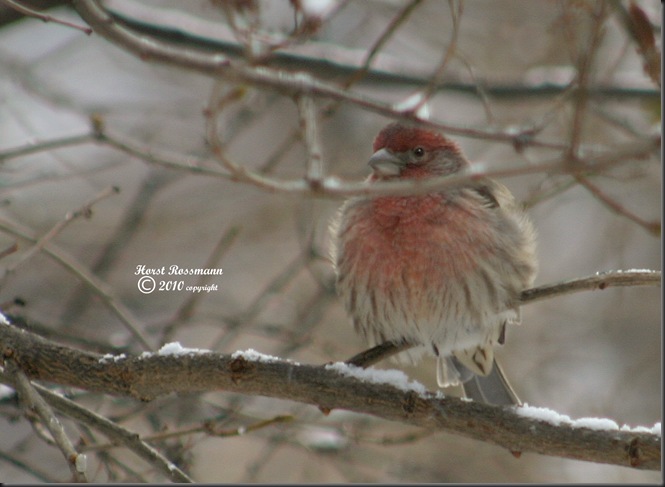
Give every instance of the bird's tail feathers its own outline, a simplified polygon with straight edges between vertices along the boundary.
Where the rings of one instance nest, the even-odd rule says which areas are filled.
[[[467,397],[475,401],[496,405],[513,405],[520,406],[521,402],[505,375],[504,371],[495,359],[492,369],[488,375],[482,376],[473,374],[471,378],[463,384],[464,390]]]

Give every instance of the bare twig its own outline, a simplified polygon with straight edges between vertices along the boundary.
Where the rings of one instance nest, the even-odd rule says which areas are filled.
[[[62,453],[72,474],[73,479],[77,482],[87,482],[86,473],[86,460],[85,455],[78,453],[66,434],[62,425],[49,406],[34,388],[24,373],[16,364],[13,360],[9,359],[4,362],[5,368],[13,380],[14,384],[24,408],[37,414],[43,425],[47,428],[56,444]]]
[[[89,0],[74,0],[74,6],[82,17],[99,35],[144,60],[176,65],[193,71],[239,83],[246,83],[267,88],[289,95],[295,95],[305,92],[311,96],[317,96],[352,104],[381,115],[399,119],[415,121],[451,134],[494,140],[511,144],[522,135],[520,132],[476,129],[456,126],[425,120],[412,113],[395,110],[393,106],[318,80],[303,72],[293,72],[261,66],[254,66],[217,54],[211,54],[183,48],[141,35],[115,21],[113,17],[96,2]],[[533,146],[563,148],[558,145],[530,138],[529,145]]]
[[[612,287],[643,286],[661,286],[661,272],[648,270],[630,270],[628,271],[620,271],[600,272],[593,276],[574,279],[555,284],[551,284],[526,290],[521,293],[520,302],[524,304],[587,290],[602,290]],[[365,368],[415,346],[416,345],[404,342],[384,342],[372,348],[365,350],[345,361],[348,364]]]
[[[111,440],[125,446],[152,465],[173,481],[190,483],[194,482],[185,473],[156,450],[140,438],[138,434],[121,427],[104,417],[64,397],[54,393],[34,383],[32,386],[50,406],[73,419],[88,425],[101,432]],[[9,380],[13,386],[15,379],[0,373],[0,379]]]
[[[106,284],[89,272],[87,268],[53,244],[48,244],[43,247],[42,251],[69,270],[91,289],[116,315],[128,330],[140,343],[146,350],[150,350],[151,346],[147,338],[141,330],[142,326],[129,310],[122,304]],[[29,229],[24,228],[16,222],[0,219],[0,230],[35,244],[38,240]]]
[[[242,182],[254,185],[268,191],[277,191],[332,198],[343,198],[353,196],[373,196],[393,194],[422,194],[462,184],[478,177],[502,178],[532,174],[567,173],[568,157],[558,158],[527,165],[523,164],[496,170],[488,169],[471,174],[461,174],[450,177],[436,177],[416,183],[412,181],[384,181],[372,184],[365,182],[343,181],[334,176],[324,177],[319,184],[310,184],[306,179],[283,180],[267,177],[263,169],[255,173],[229,160],[224,153],[223,146],[216,132],[218,123],[212,119],[207,130],[214,146],[213,151],[218,158],[230,171],[223,171],[210,166],[212,161],[164,152],[132,142],[117,135],[104,132],[94,135],[87,135],[50,141],[0,152],[0,161],[55,148],[77,145],[94,140],[101,144],[108,145],[149,163],[169,168]],[[661,143],[659,135],[615,146],[599,153],[580,158],[579,170],[594,172],[638,158],[642,158],[658,153]],[[423,123],[426,127],[432,124]]]
[[[29,144],[12,149],[5,150],[0,152],[0,162],[5,162],[17,158],[26,156],[37,153],[89,143],[92,139],[91,133],[69,137],[65,137],[42,142]]]
[[[588,100],[588,87],[591,81],[591,69],[603,36],[603,26],[607,16],[606,2],[599,2],[594,4],[594,10],[592,14],[592,23],[589,43],[586,47],[586,50],[579,54],[577,61],[576,100],[572,122],[570,130],[570,143],[567,150],[570,164],[573,166],[579,164],[578,152],[581,143]]]
[[[461,52],[457,51],[455,54],[456,58],[465,66],[471,79],[476,87],[476,91],[480,99],[484,109],[486,117],[488,123],[493,123],[495,118],[491,109],[489,96],[483,80],[479,79],[471,62]],[[538,133],[538,130],[533,130],[529,133],[534,135]]]
[[[612,287],[641,286],[661,286],[661,272],[648,270],[629,270],[627,271],[616,271],[600,272],[595,275],[591,276],[564,281],[560,283],[547,285],[530,289],[522,292],[520,300],[523,304],[582,291],[593,290],[603,290]]]
[[[217,427],[215,421],[206,421],[202,424],[187,428],[171,431],[162,432],[151,435],[146,435],[142,436],[142,441],[147,443],[160,441],[194,434],[201,433],[214,437],[228,437],[241,436],[277,424],[293,421],[294,417],[290,415],[279,415],[265,420],[258,421],[247,426],[241,426],[223,429]],[[121,442],[115,442],[87,445],[82,447],[82,451],[97,451],[126,446]]]
[[[437,432],[433,430],[419,429],[409,433],[392,436],[388,436],[376,437],[358,434],[351,435],[354,442],[376,444],[384,446],[390,446],[410,444],[432,435]]]
[[[307,165],[305,179],[311,183],[317,184],[324,176],[323,157],[320,146],[318,125],[316,108],[315,103],[311,96],[306,94],[297,96],[297,102],[300,118],[300,123],[307,154]]]
[[[559,195],[568,190],[576,186],[576,182],[574,178],[567,178],[564,180],[559,180],[554,182],[551,188],[537,190],[531,192],[530,196],[524,199],[522,203],[526,210],[533,208],[538,204],[549,199]]]
[[[219,23],[214,24],[214,33],[204,34],[210,26],[193,24],[190,18],[184,17],[181,21],[170,17],[168,22],[160,23],[153,10],[146,16],[144,10],[133,5],[131,9],[126,5],[116,10],[112,4],[108,11],[123,24],[129,26],[136,35],[144,34],[153,40],[163,41],[171,46],[185,46],[190,49],[206,50],[237,59],[245,56],[244,46],[234,41],[232,31]],[[322,79],[348,79],[354,85],[354,74],[363,69],[364,62],[374,46],[361,51],[319,42],[315,39],[308,39],[306,45],[300,44],[296,52],[281,48],[270,52],[262,62],[271,67],[292,71],[296,69],[314,73]],[[380,85],[406,89],[412,88],[421,89],[429,83],[431,77],[426,64],[418,67],[403,63],[382,51],[383,59],[391,60],[388,66],[378,64],[376,56],[372,60],[372,66],[363,76],[363,81],[374,86]],[[493,97],[518,99],[555,96],[568,90],[569,83],[561,83],[554,78],[539,84],[516,81],[503,82],[498,79],[486,84],[485,90]],[[637,83],[633,86],[604,84],[589,86],[589,95],[596,98],[637,98],[660,99],[660,91],[644,87]],[[445,80],[437,89],[474,95],[478,93],[477,85],[455,78]],[[391,22],[400,19],[411,4],[407,4],[404,9],[394,16]],[[386,41],[397,31],[389,32],[390,25],[380,35],[387,34]],[[337,5],[349,2],[345,0]]]
[[[613,0],[609,3],[615,10],[625,29],[638,47],[638,51],[642,56],[644,60],[644,69],[646,73],[657,86],[661,87],[661,56],[656,44],[653,29],[648,18],[642,9],[632,0],[628,9],[618,0]]]
[[[602,191],[598,186],[593,183],[586,177],[580,174],[575,174],[575,180],[584,187],[599,201],[605,206],[617,214],[623,216],[636,223],[652,235],[656,236],[660,236],[661,232],[661,224],[660,220],[648,221],[644,219],[627,209]]]
[[[18,250],[18,244],[15,242],[5,248],[1,250],[0,251],[0,259],[12,254]]]
[[[41,237],[34,245],[21,255],[21,258],[16,261],[10,266],[6,267],[6,275],[13,273],[23,263],[31,258],[40,251],[72,221],[80,217],[89,218],[92,212],[92,207],[100,201],[110,196],[119,192],[119,187],[112,186],[104,189],[89,201],[76,210],[70,211],[65,215],[64,219],[60,221]]]
[[[353,74],[345,84],[347,88],[351,86],[361,79],[367,74],[372,63],[377,55],[398,29],[410,16],[417,7],[421,4],[423,0],[412,0],[402,8],[390,21],[380,36],[369,48],[363,61],[360,69]]]
[[[190,318],[193,311],[204,294],[202,293],[191,293],[189,297],[182,303],[176,312],[174,318],[164,327],[162,335],[162,341],[165,342],[169,340],[179,325],[185,322]],[[235,241],[240,232],[240,227],[234,226],[225,231],[214,248],[205,264],[204,268],[210,268],[215,267],[220,260],[231,247]],[[211,276],[202,275],[197,281],[195,286],[204,286],[208,284],[211,279]]]
[[[421,94],[419,102],[412,108],[413,113],[418,114],[419,110],[424,106],[438,88],[443,74],[449,62],[456,54],[460,23],[463,10],[463,0],[458,0],[456,9],[455,4],[455,0],[449,0],[450,15],[452,22],[452,27],[451,38],[442,59],[430,79],[428,84]]]
[[[228,328],[222,337],[214,343],[212,348],[217,349],[225,347],[235,339],[240,332],[242,327],[246,330],[261,312],[272,298],[291,282],[305,267],[307,263],[307,256],[304,254],[300,254],[285,266],[279,274],[269,282],[261,292],[243,312],[238,316],[225,319],[229,324]]]
[[[57,483],[59,480],[51,476],[51,472],[45,472],[33,465],[27,463],[18,458],[13,454],[0,450],[0,460],[12,465],[17,468],[22,470],[36,479],[46,483]],[[34,458],[35,463],[39,463],[40,459]]]
[[[22,14],[27,16],[36,18],[46,23],[51,22],[79,30],[88,35],[92,34],[93,30],[88,27],[82,26],[59,19],[50,15],[44,14],[34,10],[14,0],[0,0],[13,9]]]

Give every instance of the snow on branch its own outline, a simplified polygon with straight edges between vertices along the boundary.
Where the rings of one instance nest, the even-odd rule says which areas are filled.
[[[444,396],[439,392],[429,392],[421,385],[411,381],[400,371],[367,370],[341,363],[322,365],[300,364],[261,354],[253,350],[226,355],[205,350],[184,348],[178,343],[168,344],[156,353],[118,359],[90,353],[59,345],[10,324],[2,323],[0,327],[0,346],[5,360],[11,359],[29,378],[101,393],[131,397],[144,401],[171,393],[188,393],[218,390],[290,400],[318,406],[325,414],[334,409],[344,409],[385,419],[456,434],[497,445],[515,453],[531,452],[574,459],[652,470],[660,469],[660,426],[631,428],[626,426],[619,428],[613,420],[593,418],[574,420],[549,410],[530,407],[502,408]],[[13,386],[11,378],[2,373],[0,380]]]

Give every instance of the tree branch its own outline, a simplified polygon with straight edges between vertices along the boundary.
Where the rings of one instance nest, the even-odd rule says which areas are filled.
[[[603,290],[610,287],[643,286],[661,286],[661,272],[649,270],[630,270],[626,271],[615,271],[599,272],[592,276],[574,279],[551,285],[547,285],[526,290],[522,292],[520,299],[523,304],[557,296],[565,295],[584,290]]]
[[[400,111],[390,105],[318,80],[304,72],[295,72],[263,66],[253,66],[220,54],[185,48],[144,35],[140,34],[116,21],[99,3],[92,0],[74,0],[73,4],[82,19],[88,23],[98,35],[143,60],[169,64],[210,76],[266,88],[292,96],[305,92],[312,96],[317,96],[353,104],[378,114],[393,118],[416,121],[431,128],[441,130],[454,135],[461,135],[514,144],[518,141],[529,140],[526,145],[552,147],[551,143],[539,141],[529,136],[529,130],[508,131],[486,130],[455,126],[431,121],[419,117],[409,110]],[[556,148],[563,148],[555,144]]]
[[[353,84],[362,78],[363,83],[409,89],[426,87],[430,81],[428,68],[424,67],[419,70],[417,65],[391,58],[389,54],[382,53],[382,62],[377,64],[377,56],[399,28],[422,2],[418,0],[412,0],[394,16],[378,39],[369,47],[361,50],[328,45],[310,38],[306,45],[299,44],[297,50],[286,50],[283,45],[278,51],[268,44],[269,57],[260,60],[269,66],[290,71],[303,70],[314,72],[327,79],[340,79],[349,78],[345,85]],[[138,34],[157,40],[197,50],[220,53],[233,58],[238,58],[246,55],[246,46],[236,41],[231,29],[217,23],[207,23],[187,16],[162,18],[150,7],[123,5],[121,10],[116,3],[108,8],[109,13],[117,20]],[[570,84],[551,79],[541,83],[497,82],[487,83],[486,92],[494,98],[552,97],[567,91]],[[590,96],[599,97],[658,98],[661,94],[655,88],[621,85],[596,85],[588,87]],[[477,83],[464,81],[461,75],[455,73],[437,85],[436,89],[478,95]]]
[[[362,181],[343,181],[335,176],[325,176],[316,183],[304,179],[283,180],[267,177],[264,171],[251,172],[227,158],[215,132],[216,120],[212,117],[208,117],[208,136],[217,159],[226,167],[227,171],[212,167],[213,161],[193,156],[180,155],[146,146],[108,132],[102,125],[90,134],[51,140],[10,149],[0,152],[0,163],[16,158],[44,151],[94,142],[110,147],[136,157],[149,164],[192,173],[248,183],[269,191],[275,191],[330,198],[346,198],[352,196],[365,196],[422,194],[464,184],[475,178],[483,177],[496,178],[505,178],[533,174],[568,173],[566,156],[528,165],[522,164],[497,169],[485,168],[479,171],[451,176],[439,176],[416,182],[407,180],[370,183]],[[662,138],[658,135],[619,145],[582,157],[579,169],[592,173],[635,159],[640,159],[659,152]]]
[[[83,407],[68,399],[36,384],[32,384],[43,400],[55,409],[75,420],[84,423],[101,432],[116,444],[124,446],[152,465],[167,477],[176,482],[187,483],[194,482],[191,478],[154,448],[148,444],[136,433],[119,426],[108,419],[88,409]],[[12,387],[16,387],[16,382],[0,373],[0,379],[7,381]]]
[[[85,454],[81,454],[77,452],[64,430],[62,425],[49,406],[44,400],[36,391],[25,374],[16,364],[13,360],[9,359],[4,361],[4,366],[13,381],[21,402],[26,410],[26,413],[33,412],[37,414],[45,428],[49,431],[55,443],[62,453],[72,474],[72,478],[77,482],[87,482],[86,471],[86,459]]]
[[[143,326],[128,308],[122,304],[110,287],[88,271],[86,267],[58,247],[52,244],[46,244],[41,250],[76,276],[107,305],[110,310],[114,312],[123,325],[140,343],[147,351],[152,348],[148,339],[142,330]],[[5,232],[36,244],[39,240],[30,230],[15,222],[0,219],[0,231]]]
[[[520,297],[520,302],[524,304],[558,296],[570,294],[586,290],[602,290],[612,287],[647,286],[661,286],[661,272],[648,270],[632,270],[630,271],[620,271],[598,272],[596,275],[564,281],[560,283],[541,286],[523,291]],[[347,360],[347,364],[359,367],[367,367],[415,346],[409,343],[384,342],[360,353]]]
[[[36,18],[46,23],[52,22],[81,31],[87,35],[92,34],[93,30],[88,27],[82,26],[66,21],[57,18],[50,15],[44,14],[28,7],[15,0],[0,0],[11,8],[20,13],[27,16]]]
[[[410,383],[400,387],[375,375],[358,378],[358,369],[345,364],[340,367],[305,365],[253,353],[225,355],[212,352],[186,349],[176,355],[164,352],[129,358],[102,356],[58,345],[8,324],[0,326],[0,349],[5,357],[10,357],[31,378],[101,393],[133,397],[140,400],[150,400],[163,394],[219,390],[291,400],[318,406],[323,412],[339,408],[372,415],[390,420],[453,433],[501,446],[513,452],[532,452],[575,459],[655,470],[660,468],[660,436],[642,429],[632,430],[624,428],[596,429],[575,426],[573,422],[557,424],[527,417],[528,409],[496,407],[426,392],[419,384]],[[660,283],[660,272],[630,271],[594,276],[527,291],[522,298],[526,302],[585,289],[602,289],[615,285],[655,285]]]

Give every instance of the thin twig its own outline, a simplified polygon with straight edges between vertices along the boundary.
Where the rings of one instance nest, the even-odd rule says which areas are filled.
[[[6,275],[13,273],[22,264],[27,261],[40,251],[70,223],[74,220],[80,217],[90,218],[92,211],[92,207],[97,203],[110,196],[119,193],[119,188],[115,186],[111,186],[104,189],[91,199],[79,208],[75,210],[67,212],[64,218],[57,223],[47,232],[31,247],[20,256],[22,257],[6,268]]]
[[[155,449],[143,441],[137,434],[118,425],[104,417],[64,397],[54,393],[34,383],[32,386],[50,406],[74,420],[79,421],[101,432],[111,440],[122,444],[152,465],[173,481],[190,483],[194,482],[183,471],[171,462]],[[16,382],[9,377],[5,377],[13,384]],[[5,378],[1,372],[0,377]]]
[[[538,204],[559,195],[568,190],[576,186],[576,181],[572,178],[565,178],[567,179],[562,181],[560,180],[554,182],[551,188],[534,191],[527,197],[522,202],[524,208],[528,210],[534,207]]]
[[[12,465],[16,468],[24,471],[36,479],[46,483],[57,483],[58,479],[50,475],[51,473],[42,471],[33,465],[28,464],[11,453],[0,450],[0,460]],[[36,463],[40,463],[42,459],[38,458],[32,458]]]
[[[378,437],[366,436],[358,434],[353,434],[352,438],[354,442],[376,444],[384,446],[390,446],[410,444],[437,433],[435,430],[419,429],[409,433],[392,436],[386,435],[387,436]]]
[[[477,89],[476,91],[480,99],[484,109],[487,122],[490,123],[494,123],[495,119],[491,109],[490,100],[484,81],[479,79],[471,62],[458,50],[455,54],[456,58],[465,66],[473,83]],[[534,135],[539,132],[533,129],[530,133]]]
[[[191,316],[196,306],[205,294],[193,292],[179,307],[170,323],[164,327],[162,335],[162,341],[167,342],[179,326],[185,323]],[[234,226],[225,231],[206,261],[204,268],[210,268],[215,267],[229,249],[231,248],[240,232],[240,227]],[[202,275],[197,281],[195,286],[202,287],[208,284],[213,277],[209,275]]]
[[[43,425],[47,428],[56,444],[62,453],[72,474],[73,478],[76,482],[87,482],[86,473],[86,459],[85,455],[78,452],[76,450],[66,434],[62,425],[46,402],[35,390],[30,381],[13,360],[9,359],[4,362],[5,368],[11,378],[12,378],[22,404],[27,410],[35,412],[39,417]]]
[[[300,123],[307,154],[307,164],[305,178],[311,183],[318,183],[324,176],[324,168],[322,151],[320,146],[318,124],[315,103],[311,96],[306,94],[298,96],[296,100],[300,117]]]
[[[207,160],[192,156],[183,156],[166,151],[146,146],[130,140],[120,135],[110,133],[105,129],[77,136],[60,138],[37,143],[33,143],[0,152],[0,163],[37,153],[91,143],[91,142],[110,147],[149,163],[170,169],[185,170],[192,173],[229,179],[228,173],[222,172],[212,166],[213,159]]]
[[[139,342],[145,350],[151,350],[151,346],[147,338],[141,330],[142,326],[129,310],[116,297],[108,285],[89,272],[88,269],[71,256],[52,244],[48,244],[43,247],[42,251],[58,262],[76,276],[94,292],[116,315],[127,329]],[[0,219],[0,230],[35,244],[38,240],[29,229],[24,228],[18,223]]]
[[[597,53],[599,49],[603,35],[603,25],[607,17],[606,2],[599,2],[594,4],[593,21],[591,29],[590,39],[586,50],[579,55],[577,61],[577,77],[576,84],[577,86],[575,107],[570,132],[570,143],[567,151],[570,163],[573,166],[579,164],[578,152],[581,143],[588,100],[588,86],[591,80],[591,69]]]
[[[212,54],[179,47],[153,38],[141,35],[119,23],[99,4],[91,0],[74,0],[73,4],[81,16],[100,35],[146,61],[152,61],[175,65],[232,82],[245,83],[270,89],[289,95],[295,95],[305,92],[312,96],[322,97],[356,105],[369,111],[392,118],[413,121],[452,134],[511,143],[524,134],[514,131],[486,130],[455,126],[420,118],[415,114],[395,110],[392,105],[386,104],[328,83],[323,82],[304,72],[291,72],[263,66],[256,66],[233,60],[217,53]],[[562,145],[530,138],[529,145],[562,149]]]
[[[37,143],[32,143],[12,149],[8,149],[0,152],[0,162],[5,162],[17,158],[26,156],[37,153],[89,143],[93,138],[91,133],[81,135],[54,139],[49,141],[45,141]]]
[[[550,159],[539,163],[517,165],[495,170],[489,169],[471,174],[461,174],[450,177],[436,177],[416,183],[412,181],[384,181],[377,183],[343,181],[334,176],[328,176],[322,179],[319,184],[312,185],[304,179],[284,180],[266,177],[264,169],[254,173],[229,160],[223,150],[223,146],[216,135],[211,139],[215,144],[215,154],[232,172],[223,171],[209,167],[209,161],[193,157],[176,155],[144,146],[119,137],[114,134],[101,133],[92,137],[88,135],[64,139],[57,139],[0,153],[0,161],[56,147],[76,145],[94,140],[132,155],[148,163],[179,170],[237,181],[253,185],[268,191],[275,191],[330,198],[343,198],[353,196],[374,196],[394,194],[422,194],[443,189],[464,183],[479,177],[502,178],[533,174],[568,173],[567,165],[569,161],[568,157]],[[660,135],[656,135],[612,147],[603,152],[581,158],[578,169],[590,172],[598,171],[638,158],[643,158],[659,152],[661,143]],[[208,132],[216,130],[216,121],[209,127]]]
[[[46,23],[51,22],[79,30],[87,35],[91,35],[93,31],[90,27],[82,26],[59,19],[55,17],[38,12],[14,0],[0,0],[13,9],[24,15],[36,18]]]
[[[636,223],[652,235],[656,236],[660,236],[661,232],[661,223],[659,220],[647,221],[629,210],[620,204],[601,190],[598,186],[593,183],[586,177],[580,174],[575,174],[575,180],[584,187],[599,201],[605,206],[617,214],[623,216]]]
[[[526,290],[521,293],[520,300],[521,304],[527,304],[533,302],[582,291],[597,290],[602,290],[612,287],[645,286],[661,286],[661,272],[648,270],[630,270],[628,271],[613,271],[598,273],[596,275],[564,281],[559,283],[546,285]],[[414,347],[416,345],[403,342],[385,342],[366,350],[365,350],[346,360],[347,364],[365,368],[387,358]]]
[[[282,269],[280,273],[267,284],[261,292],[241,314],[235,317],[225,319],[230,324],[223,336],[215,342],[212,348],[217,349],[223,348],[233,341],[241,331],[241,327],[244,332],[262,311],[272,298],[276,295],[296,277],[307,264],[307,255],[301,253]]]
[[[638,51],[644,60],[644,71],[659,88],[661,85],[661,54],[658,49],[655,41],[654,30],[648,18],[642,9],[633,1],[630,2],[630,6],[627,10],[620,0],[611,0],[610,4],[615,10],[618,15],[620,21],[632,40],[638,45]]]
[[[363,61],[360,69],[354,73],[352,77],[347,80],[344,85],[348,89],[367,74],[373,61],[384,46],[390,39],[401,25],[404,24],[416,8],[421,4],[423,0],[412,0],[399,11],[391,20],[381,34],[370,47],[367,52]]]
[[[449,0],[450,15],[452,22],[452,29],[450,42],[439,64],[430,79],[429,83],[422,92],[418,104],[413,108],[412,112],[418,114],[419,110],[424,106],[438,88],[443,74],[450,60],[454,57],[456,52],[461,18],[463,11],[463,0],[458,0],[457,9],[455,7],[455,0]]]
[[[0,251],[0,259],[12,254],[18,250],[18,244],[15,242],[5,248],[1,250]]]
[[[244,46],[236,42],[231,30],[220,24],[216,24],[214,34],[207,36],[188,18],[179,19],[169,18],[168,24],[160,22],[153,11],[147,16],[139,9],[132,8],[131,13],[124,5],[122,10],[109,8],[112,17],[129,28],[136,35],[146,35],[148,42],[159,41],[174,47],[183,46],[187,48],[210,52],[236,59],[245,57]],[[262,60],[271,67],[291,71],[295,69],[317,74],[319,78],[337,80],[351,78],[362,67],[369,48],[362,52],[310,38],[305,45],[297,41],[298,51],[291,51],[282,48],[269,52],[267,58]],[[389,66],[373,65],[363,77],[363,81],[374,86],[388,86],[407,89],[413,88],[420,89],[428,84],[431,78],[426,65],[420,65],[416,68],[411,64],[405,64],[391,54],[382,52],[383,57],[389,60]],[[486,85],[487,92],[493,97],[518,99],[555,96],[568,89],[569,83],[562,83],[553,78],[544,83],[534,83],[515,81],[504,82],[496,80]],[[618,84],[599,84],[588,87],[590,96],[600,98],[647,98],[655,101],[660,98],[660,90],[644,87],[639,81],[628,87],[625,82]],[[477,94],[477,88],[474,84],[459,80],[446,78],[437,89],[473,95]],[[136,13],[136,17],[130,16],[132,12]],[[400,17],[398,13],[393,19]]]
[[[290,415],[279,415],[272,418],[258,421],[247,426],[241,426],[233,428],[221,429],[216,429],[215,421],[206,421],[199,425],[173,431],[167,431],[158,433],[151,435],[143,435],[141,439],[147,443],[167,440],[168,439],[181,437],[199,433],[203,433],[212,437],[226,437],[243,436],[247,434],[267,427],[273,425],[292,421],[296,418]],[[122,443],[116,442],[93,444],[82,447],[82,451],[99,451],[126,446]]]
[[[596,275],[564,281],[556,284],[552,284],[530,289],[522,292],[520,299],[521,303],[523,304],[582,291],[603,290],[612,287],[655,286],[661,287],[661,272],[649,270],[628,270],[626,271],[612,271],[595,273]]]

